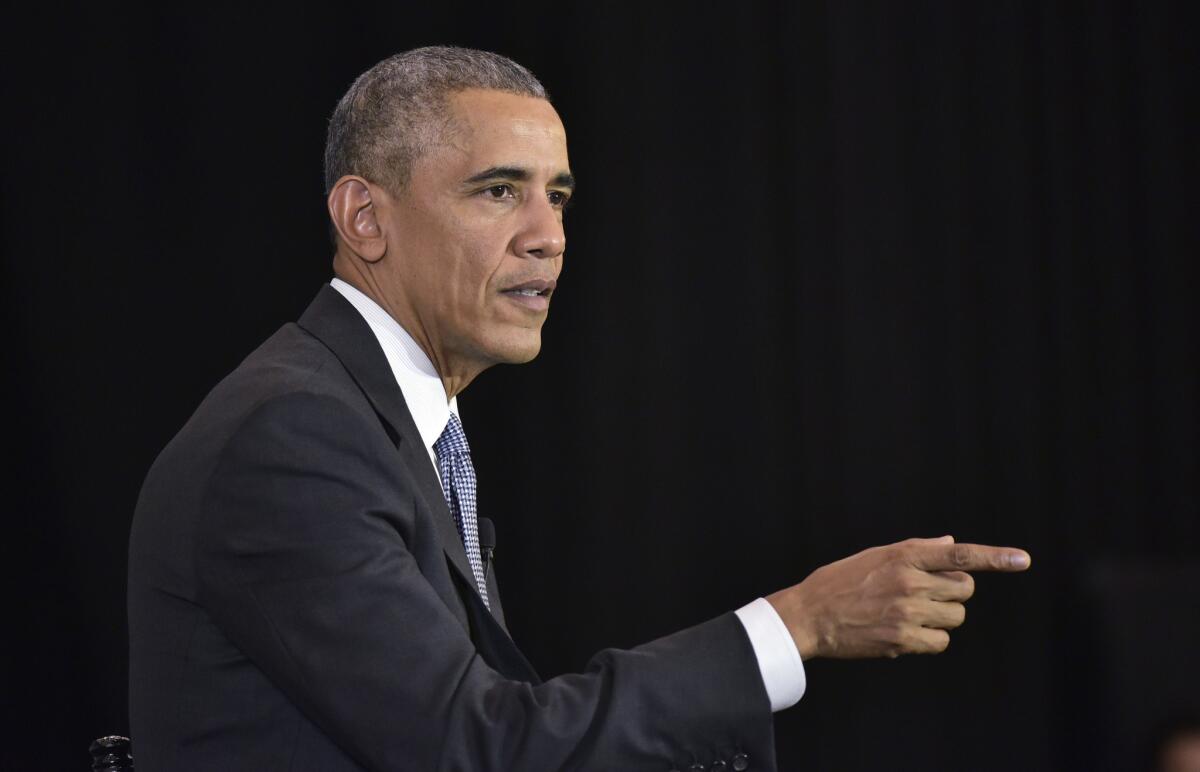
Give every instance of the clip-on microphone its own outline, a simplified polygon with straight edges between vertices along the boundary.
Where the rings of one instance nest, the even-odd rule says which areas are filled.
[[[496,546],[496,534],[493,521],[490,518],[482,517],[478,519],[478,531],[481,554],[482,555],[484,576],[486,580]]]

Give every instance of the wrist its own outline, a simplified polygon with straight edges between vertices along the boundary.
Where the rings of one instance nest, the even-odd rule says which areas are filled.
[[[790,633],[802,660],[806,661],[819,655],[819,638],[814,622],[809,615],[805,613],[804,605],[799,596],[798,585],[767,596],[766,600],[770,603],[782,620]]]

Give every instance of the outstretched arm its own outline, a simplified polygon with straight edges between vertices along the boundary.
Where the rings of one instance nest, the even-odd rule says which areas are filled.
[[[228,443],[208,485],[198,539],[199,600],[226,637],[339,746],[369,770],[671,769],[747,753],[756,769],[774,769],[771,713],[748,638],[733,613],[634,649],[601,651],[582,673],[561,676],[536,685],[507,679],[484,663],[467,632],[426,578],[430,553],[444,565],[444,554],[413,546],[429,536],[432,524],[416,507],[411,483],[386,435],[366,416],[334,397],[299,392],[270,399],[249,416]]]

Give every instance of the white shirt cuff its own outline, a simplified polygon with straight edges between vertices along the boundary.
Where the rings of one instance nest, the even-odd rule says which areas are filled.
[[[799,652],[791,635],[774,607],[764,598],[759,598],[735,612],[744,627],[752,645],[773,713],[794,706],[802,697],[806,689],[806,675]]]

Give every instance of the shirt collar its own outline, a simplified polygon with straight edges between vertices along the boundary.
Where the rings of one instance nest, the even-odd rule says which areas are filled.
[[[381,307],[361,291],[339,278],[334,278],[330,285],[343,295],[361,314],[379,341],[419,433],[427,449],[431,449],[439,438],[452,413],[459,415],[456,396],[446,401],[444,385],[430,359],[406,330]]]

